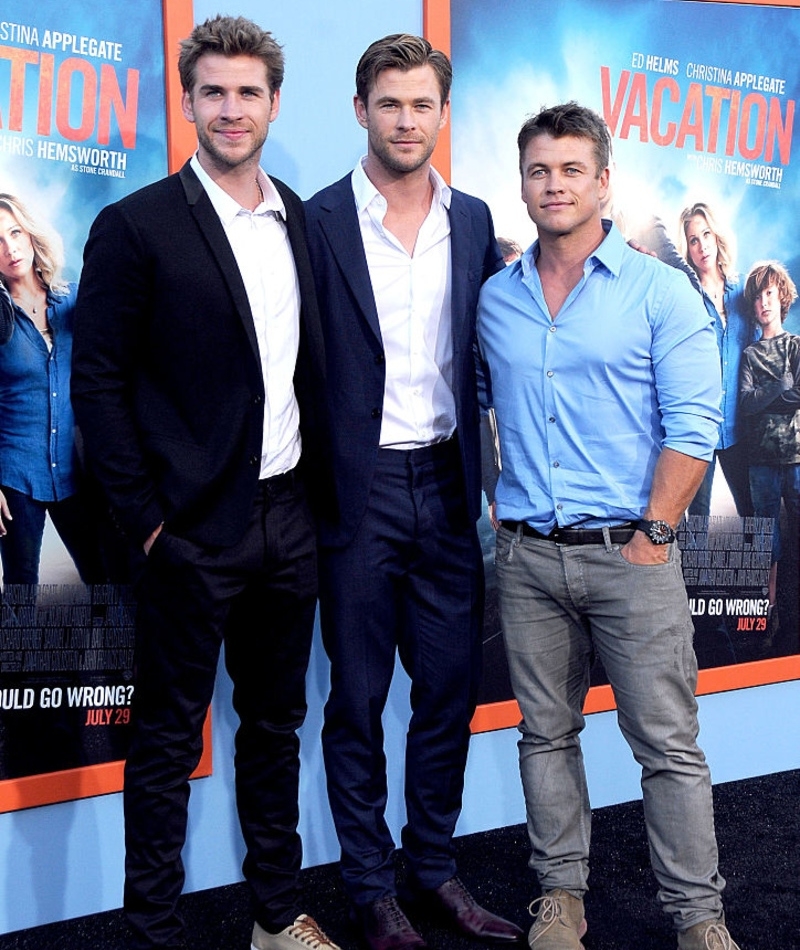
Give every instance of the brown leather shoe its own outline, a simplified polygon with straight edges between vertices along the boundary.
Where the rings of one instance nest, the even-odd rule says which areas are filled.
[[[363,938],[370,950],[428,950],[428,946],[409,921],[394,896],[388,896],[370,904],[356,907],[356,916]]]
[[[520,941],[523,936],[523,931],[513,923],[493,914],[479,905],[458,877],[452,877],[437,888],[422,892],[424,902],[439,913],[455,929],[466,936],[487,942],[509,943]]]

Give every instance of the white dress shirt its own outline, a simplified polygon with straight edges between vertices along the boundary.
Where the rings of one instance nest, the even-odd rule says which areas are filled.
[[[301,450],[298,409],[293,382],[299,343],[300,294],[296,270],[285,223],[286,213],[283,201],[267,175],[259,168],[256,176],[263,199],[254,211],[245,209],[214,182],[202,168],[195,153],[190,164],[203,185],[227,235],[244,283],[256,331],[264,383],[265,398],[260,478],[267,478],[291,470],[299,461]]]
[[[455,406],[452,390],[451,277],[449,208],[451,191],[435,170],[431,169],[433,196],[430,210],[419,231],[413,254],[409,254],[397,238],[383,226],[388,203],[365,174],[362,160],[352,173],[352,183],[384,349],[386,373],[380,440],[381,447],[403,449],[415,448],[448,439],[456,429]]]

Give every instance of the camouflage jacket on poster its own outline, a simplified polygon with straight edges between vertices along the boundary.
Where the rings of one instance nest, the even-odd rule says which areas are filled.
[[[784,332],[772,338],[760,340],[745,348],[742,359],[740,382],[740,410],[745,420],[750,464],[759,465],[800,464],[800,337]]]

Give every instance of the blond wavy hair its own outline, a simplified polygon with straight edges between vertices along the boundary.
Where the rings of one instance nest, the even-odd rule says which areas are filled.
[[[32,244],[34,254],[33,267],[44,288],[55,293],[64,293],[67,286],[61,275],[64,264],[63,244],[59,235],[50,229],[37,223],[22,202],[16,197],[7,193],[0,193],[0,209],[5,210],[12,215],[18,224],[28,235]]]
[[[692,260],[689,250],[686,232],[690,221],[696,216],[704,218],[709,228],[715,237],[717,245],[717,266],[724,280],[732,280],[736,275],[734,261],[735,254],[733,239],[720,226],[709,206],[702,202],[698,202],[682,210],[680,215],[679,248],[681,254],[686,261],[700,277],[699,273]]]

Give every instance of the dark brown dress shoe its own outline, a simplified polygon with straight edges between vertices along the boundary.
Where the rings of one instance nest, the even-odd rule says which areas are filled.
[[[362,935],[370,950],[428,950],[428,946],[409,921],[394,896],[388,896],[373,903],[356,908],[357,921],[360,926]]]
[[[513,923],[491,913],[479,905],[458,877],[453,877],[435,889],[423,891],[423,899],[428,906],[434,909],[458,931],[466,936],[487,942],[516,942],[522,939],[523,931]]]

